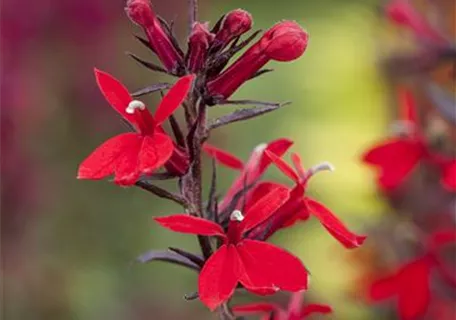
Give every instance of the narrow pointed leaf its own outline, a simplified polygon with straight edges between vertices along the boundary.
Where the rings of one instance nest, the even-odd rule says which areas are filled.
[[[255,79],[256,78],[264,74],[269,73],[274,71],[274,69],[262,69],[258,71],[253,75],[251,76],[249,80]]]
[[[143,263],[148,263],[154,261],[161,261],[168,262],[186,267],[196,271],[200,271],[200,266],[185,257],[174,252],[168,251],[163,251],[151,250],[141,255],[136,258],[136,262]]]
[[[162,90],[169,89],[172,85],[168,83],[158,83],[141,89],[131,94],[134,97],[138,97],[151,93]]]
[[[134,54],[129,52],[126,52],[126,54],[142,65],[149,69],[157,72],[164,73],[168,74],[168,72],[166,70],[159,66],[150,62],[146,61]]]
[[[170,247],[169,246],[169,250],[178,254],[182,256],[191,261],[200,267],[204,265],[204,259],[200,256],[193,254],[178,248]]]
[[[274,111],[285,105],[283,104],[275,104],[275,105],[256,107],[258,108],[242,109],[237,110],[230,114],[222,116],[216,119],[212,120],[209,126],[210,130],[226,125],[236,122],[242,121],[257,117],[262,115]]]
[[[155,49],[151,46],[149,41],[145,39],[144,38],[137,35],[134,35],[134,36],[137,40],[147,48],[154,52],[155,54]]]
[[[171,115],[168,119],[175,138],[177,144],[182,147],[185,147],[186,143],[184,135],[178,121],[176,120],[175,116]]]

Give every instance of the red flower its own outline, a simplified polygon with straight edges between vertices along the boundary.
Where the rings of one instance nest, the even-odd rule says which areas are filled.
[[[267,144],[262,144],[256,147],[248,160],[245,164],[235,156],[227,152],[206,143],[203,147],[205,152],[214,158],[220,163],[232,169],[239,170],[240,174],[235,180],[225,195],[225,196],[219,206],[219,212],[220,212],[227,208],[233,200],[233,197],[239,192],[243,190],[245,186],[248,186],[258,181],[273,161],[264,153],[267,151],[281,157],[291,146],[294,143],[288,139],[282,138],[273,141]],[[245,194],[246,200],[249,199],[252,192],[248,192]]]
[[[450,243],[456,242],[456,232],[453,228],[452,230],[443,230],[432,234],[429,239],[426,254],[403,265],[395,272],[379,279],[375,280],[370,286],[368,294],[369,299],[374,302],[382,301],[390,298],[397,297],[397,307],[399,315],[402,320],[410,320],[417,319],[426,313],[430,306],[434,301],[434,297],[431,297],[430,278],[433,270],[437,270],[441,278],[451,285],[455,286],[455,281],[454,270],[449,269],[440,258],[440,250]]]
[[[288,21],[284,21],[275,25],[264,34],[261,39],[248,50],[224,72],[208,83],[207,88],[211,96],[226,99],[230,96],[246,81],[250,78],[267,63],[271,60],[282,61],[291,61],[300,57],[304,52],[307,46],[308,39],[308,35],[296,22]]]
[[[246,238],[246,233],[254,228],[270,217],[288,198],[288,190],[284,188],[276,188],[262,197],[246,210],[245,217],[238,209],[232,212],[226,233],[221,226],[211,221],[183,214],[154,218],[158,223],[164,227],[177,232],[207,236],[216,236],[222,239],[223,243],[217,250],[205,263],[199,277],[199,296],[202,302],[212,310],[231,297],[239,282],[248,290],[261,295],[270,294],[278,290],[299,291],[307,288],[307,272],[300,260],[283,249],[267,243]]]
[[[114,182],[120,185],[131,185],[135,183],[141,174],[150,174],[166,163],[172,155],[174,148],[172,139],[164,133],[160,126],[185,99],[191,87],[194,76],[190,75],[180,78],[163,99],[157,109],[154,116],[149,112],[141,101],[133,100],[127,89],[117,80],[107,73],[95,69],[95,74],[99,88],[112,107],[127,121],[135,128],[137,132],[120,134],[110,139],[101,145],[81,163],[78,172],[78,179],[101,179],[114,173]]]
[[[331,235],[347,248],[353,248],[358,247],[363,244],[367,236],[354,234],[344,226],[344,224],[327,208],[319,202],[305,195],[307,183],[312,176],[317,172],[323,170],[332,170],[332,166],[326,163],[317,166],[305,171],[297,154],[292,154],[292,160],[296,170],[292,168],[280,158],[273,154],[268,152],[268,155],[279,169],[296,183],[295,187],[290,192],[290,196],[288,200],[267,223],[269,232],[265,235],[268,237],[278,230],[289,226],[300,220],[307,220],[311,215],[315,216]],[[274,183],[265,183],[260,187],[263,189],[277,188],[278,185]]]
[[[302,300],[303,292],[301,291],[293,294],[287,309],[284,309],[280,306],[274,303],[255,303],[233,307],[233,311],[238,315],[263,314],[262,320],[301,320],[314,313],[327,314],[332,312],[331,306],[316,304],[312,304],[302,307]]]
[[[415,105],[411,93],[406,91],[400,91],[401,107],[403,110],[403,118],[407,123],[410,132],[407,136],[403,137],[390,138],[385,141],[379,143],[369,150],[362,156],[362,160],[366,163],[379,168],[378,185],[386,191],[393,190],[403,183],[422,160],[433,165],[440,169],[442,175],[441,180],[443,186],[452,191],[456,190],[456,160],[431,152],[425,141],[425,139],[419,129],[419,125],[415,113]]]
[[[430,291],[429,282],[431,269],[433,265],[433,260],[428,254],[404,265],[395,273],[384,278],[378,280],[373,283],[370,288],[369,296],[372,301],[381,301],[397,295],[398,312],[402,320],[409,320],[416,319],[425,313],[428,307],[430,300]]]

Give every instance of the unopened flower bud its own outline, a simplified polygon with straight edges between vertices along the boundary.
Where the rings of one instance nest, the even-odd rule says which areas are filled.
[[[202,23],[196,22],[193,26],[192,31],[189,37],[188,48],[187,64],[187,68],[190,72],[195,73],[201,70],[204,65],[209,47],[212,42],[214,38],[213,34],[209,32],[207,23]]]
[[[300,57],[304,52],[307,46],[308,40],[308,35],[297,23],[290,21],[284,21],[284,22],[277,24],[266,32],[260,41],[260,46],[264,46],[264,52],[269,58],[278,61],[291,61]]]
[[[218,49],[225,47],[235,38],[245,33],[251,29],[253,22],[252,16],[247,11],[240,9],[236,9],[226,14],[222,21],[221,25],[215,37],[215,42]]]
[[[183,59],[177,48],[174,45],[169,34],[166,33],[157,17],[153,11],[150,2],[147,0],[128,0],[125,10],[131,20],[143,28],[147,36],[150,45],[156,53],[158,57],[168,71],[174,72],[182,66]]]
[[[225,71],[213,80],[208,83],[207,87],[209,94],[213,97],[218,97],[226,99],[230,96],[245,82],[249,79],[267,63],[271,60],[282,61],[291,61],[300,57],[304,52],[307,46],[308,40],[308,35],[296,22],[288,21],[284,21],[277,24],[267,31],[258,42],[257,42]]]

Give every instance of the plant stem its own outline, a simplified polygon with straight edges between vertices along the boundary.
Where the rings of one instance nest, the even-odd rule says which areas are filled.
[[[189,6],[188,18],[189,28],[188,26],[189,30],[188,33],[190,34],[192,30],[194,22],[197,20],[198,5],[197,0],[188,0]]]
[[[224,302],[219,308],[219,319],[222,320],[235,320],[236,318],[232,312],[227,302]]]

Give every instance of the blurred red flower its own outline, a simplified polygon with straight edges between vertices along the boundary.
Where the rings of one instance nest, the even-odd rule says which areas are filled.
[[[302,306],[303,292],[301,291],[293,294],[287,309],[283,309],[281,306],[274,303],[254,303],[232,307],[236,315],[244,315],[259,314],[263,315],[262,320],[299,320],[306,319],[310,315],[315,313],[326,314],[333,312],[329,305],[313,304]]]
[[[456,160],[431,151],[427,144],[424,136],[420,131],[415,109],[415,103],[410,92],[406,91],[399,92],[400,104],[403,111],[403,121],[406,123],[408,131],[407,135],[388,139],[377,144],[366,152],[362,157],[363,162],[379,168],[378,184],[384,191],[390,191],[401,185],[418,165],[421,162],[425,162],[439,168],[441,175],[441,181],[444,187],[452,191],[456,191]]]

